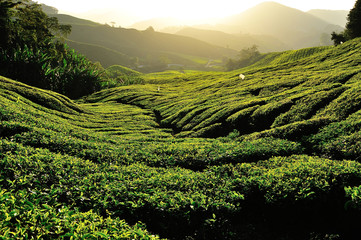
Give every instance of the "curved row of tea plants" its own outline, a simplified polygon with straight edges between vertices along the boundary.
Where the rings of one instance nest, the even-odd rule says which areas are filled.
[[[171,128],[174,136],[183,137],[224,137],[236,130],[240,133],[241,138],[252,139],[264,136],[299,141],[309,151],[313,151],[316,144],[318,150],[331,157],[355,159],[358,149],[348,150],[344,154],[338,149],[330,151],[328,146],[336,143],[325,143],[321,137],[312,137],[328,131],[334,124],[351,125],[356,126],[349,130],[355,134],[359,131],[356,124],[361,106],[360,86],[361,66],[360,40],[356,39],[336,47],[311,48],[270,55],[254,65],[249,67],[228,73],[198,72],[150,74],[144,76],[146,84],[111,89],[102,91],[85,98],[87,102],[116,102],[135,105],[153,111],[161,127]],[[341,136],[336,136],[330,141],[335,141],[337,137],[348,136],[351,132],[340,132]],[[354,137],[345,141],[355,141],[358,136]],[[240,72],[245,76],[245,80],[239,77]]]
[[[354,40],[335,48],[309,49],[268,56],[254,66],[228,73],[171,72],[143,75],[145,83],[104,90],[75,102],[59,94],[31,87],[0,76],[0,238],[32,238],[155,239],[159,238],[184,239],[354,239],[359,230],[360,209],[361,164],[357,162],[359,155],[361,101],[359,87],[359,40]],[[243,81],[239,77],[240,72],[247,76]]]

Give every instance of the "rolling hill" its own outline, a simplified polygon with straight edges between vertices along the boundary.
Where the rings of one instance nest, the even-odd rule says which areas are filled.
[[[308,12],[304,12],[275,2],[264,2],[239,14],[222,19],[211,23],[205,24],[192,25],[185,27],[187,24],[171,19],[152,19],[134,24],[134,28],[143,29],[149,26],[153,26],[161,31],[175,33],[182,35],[196,38],[222,47],[228,46],[238,50],[254,44],[259,45],[263,52],[270,52],[304,48],[307,47],[332,45],[330,34],[334,31],[338,32],[342,31],[346,21],[347,11],[312,10]]]
[[[135,23],[130,26],[130,28],[134,28],[138,30],[145,30],[149,27],[153,27],[156,31],[162,31],[162,29],[163,29],[170,26],[180,26],[185,25],[185,23],[178,19],[172,18],[153,18],[155,19],[150,19],[138,22]]]
[[[64,14],[47,14],[52,17],[56,17],[61,24],[73,25],[88,26],[92,26],[96,27],[97,26],[101,26],[102,24],[88,20],[75,17],[70,15]]]
[[[341,27],[345,27],[345,26],[347,22],[347,18],[349,11],[343,10],[326,10],[318,9],[314,9],[307,12],[308,13],[330,23],[341,26]]]
[[[239,51],[242,49],[257,45],[259,50],[264,53],[269,52],[275,52],[284,51],[290,49],[290,46],[288,46],[274,37],[263,35],[237,34],[230,34],[219,31],[194,28],[186,27],[176,32],[176,34],[190,37],[204,41],[214,45],[221,46],[228,48],[234,49]]]
[[[356,239],[359,235],[359,220],[361,216],[361,166],[360,162],[361,124],[361,50],[361,38],[333,47],[319,47],[268,54],[262,60],[251,66],[231,72],[217,72],[173,71],[143,75],[144,83],[104,90],[75,101],[56,93],[28,86],[6,78],[0,77],[0,213],[0,235],[6,239],[44,238],[141,239],[288,239]]]
[[[203,69],[209,59],[219,59],[236,55],[237,52],[234,50],[215,46],[205,42],[188,37],[157,32],[152,29],[148,29],[144,31],[140,31],[133,29],[117,28],[100,24],[66,15],[51,15],[59,18],[60,23],[72,25],[72,31],[68,38],[70,46],[87,56],[94,61],[99,61],[104,67],[108,67],[112,65],[122,65],[134,68],[141,65],[152,67],[161,66],[169,64],[176,64],[181,65],[185,68],[194,68]],[[203,59],[204,64],[200,64],[196,59]],[[102,54],[103,50],[110,54]]]

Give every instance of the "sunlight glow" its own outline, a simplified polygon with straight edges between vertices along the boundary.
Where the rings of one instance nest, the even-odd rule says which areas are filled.
[[[265,0],[225,0],[221,1],[205,0],[184,0],[180,1],[158,0],[101,0],[75,0],[36,0],[40,3],[44,3],[57,8],[61,11],[59,12],[78,14],[89,12],[103,11],[106,9],[117,10],[121,14],[134,16],[134,21],[139,21],[154,18],[171,17],[183,20],[194,21],[213,18],[220,18],[240,13],[264,1]],[[301,1],[295,0],[277,0],[275,1],[287,6],[299,9],[305,11],[312,9],[348,10],[352,8],[357,0],[330,1],[328,0],[305,0]]]

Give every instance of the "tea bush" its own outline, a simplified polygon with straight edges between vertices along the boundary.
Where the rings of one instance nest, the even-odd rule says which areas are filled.
[[[325,239],[330,236],[353,240],[358,237],[360,216],[359,195],[361,182],[360,149],[360,113],[359,80],[361,68],[356,63],[360,53],[360,42],[356,39],[336,47],[318,48],[271,54],[253,66],[230,72],[170,72],[142,75],[143,83],[106,89],[75,101],[54,92],[33,87],[2,77],[0,81],[0,237],[5,238],[25,238],[155,239],[159,238],[184,239]],[[241,81],[238,76],[241,72],[247,77]]]

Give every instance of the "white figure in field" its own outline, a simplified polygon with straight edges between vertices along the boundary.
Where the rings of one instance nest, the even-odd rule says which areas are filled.
[[[245,79],[245,75],[241,74],[239,76],[240,79],[244,80]]]

